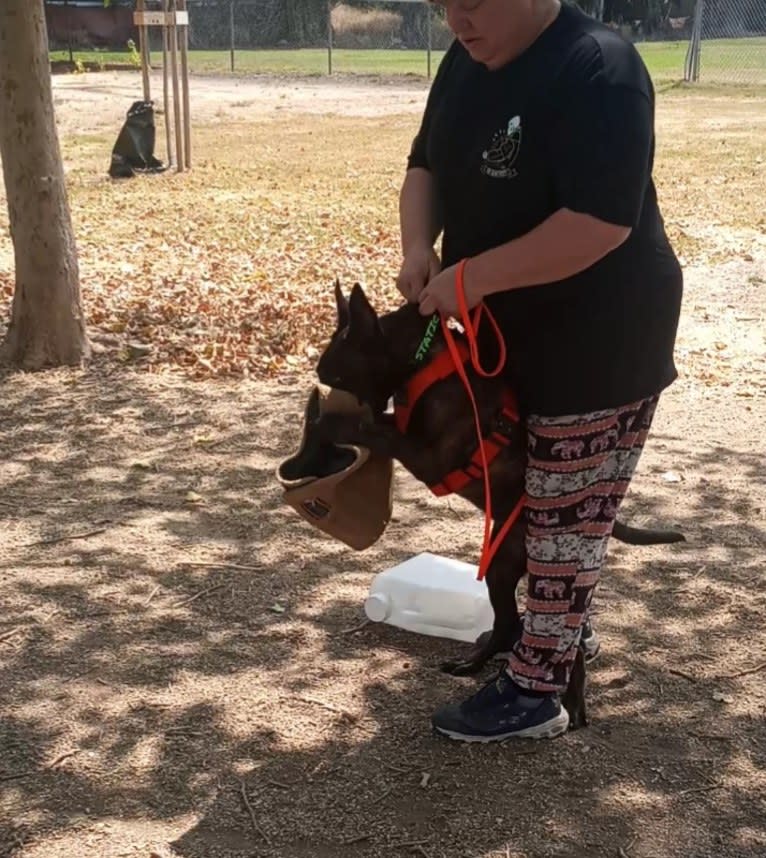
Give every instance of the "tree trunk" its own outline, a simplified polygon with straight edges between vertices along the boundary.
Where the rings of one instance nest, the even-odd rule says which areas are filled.
[[[0,351],[0,360],[30,369],[62,365],[78,365],[89,356],[90,349],[81,307],[78,263],[54,114],[43,0],[2,0],[0,7],[0,148],[15,258],[15,286],[10,325]]]

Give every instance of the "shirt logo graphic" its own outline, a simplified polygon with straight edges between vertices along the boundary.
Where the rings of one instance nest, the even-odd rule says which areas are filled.
[[[500,130],[494,134],[490,145],[482,154],[481,172],[493,178],[513,178],[518,175],[518,171],[513,166],[518,156],[520,148],[522,135],[521,117],[517,115],[510,119],[506,128]]]

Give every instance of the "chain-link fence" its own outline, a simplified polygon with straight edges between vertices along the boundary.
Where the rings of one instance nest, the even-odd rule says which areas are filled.
[[[695,9],[693,30],[686,61],[685,76],[686,81],[700,81],[704,83],[730,83],[759,86],[766,85],[766,0],[698,0]]]
[[[189,41],[194,70],[211,72],[328,74],[335,73],[432,75],[451,39],[442,10],[421,0],[378,0],[349,3],[324,0],[187,0],[190,18]],[[160,34],[153,33],[152,48],[160,48]],[[147,8],[158,7],[158,0],[148,0]]]
[[[193,73],[348,74],[388,75],[403,74],[432,77],[452,37],[440,6],[420,0],[186,0],[189,16],[190,69]],[[766,0],[612,0],[565,0],[579,5],[635,42],[657,85],[675,84],[680,80],[766,85]],[[51,48],[68,48],[85,67],[137,64],[137,34],[131,22],[135,0],[111,0],[107,8],[102,0],[46,0]],[[159,28],[149,28],[153,66],[161,62],[162,34]],[[145,0],[148,11],[174,7],[181,0]],[[62,50],[57,59],[64,60],[67,52]]]
[[[452,37],[445,23],[443,9],[420,0],[221,0],[188,0],[190,62],[192,72],[289,73],[320,74],[343,72],[366,74],[412,74],[431,77]],[[105,68],[134,61],[138,35],[132,20],[136,0],[111,0],[107,7],[102,0],[45,0],[49,40],[54,61],[75,60],[86,67]],[[149,28],[149,44],[154,64],[163,47],[160,27]],[[145,11],[173,10],[177,0],[144,0]]]

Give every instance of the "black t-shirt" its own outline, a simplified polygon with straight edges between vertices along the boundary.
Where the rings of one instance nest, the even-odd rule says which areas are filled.
[[[571,6],[563,6],[557,18],[522,56],[494,72],[473,60],[457,40],[450,47],[433,82],[420,129],[412,145],[408,166],[428,169],[434,177],[443,226],[442,263],[446,267],[525,234],[562,207],[633,228],[627,241],[587,270],[558,282],[497,293],[485,299],[506,335],[508,355],[507,372],[526,412],[548,415],[581,413],[623,405],[659,392],[676,378],[673,352],[682,295],[682,272],[665,233],[652,176],[654,152],[654,94],[651,80],[635,48],[615,33]]]

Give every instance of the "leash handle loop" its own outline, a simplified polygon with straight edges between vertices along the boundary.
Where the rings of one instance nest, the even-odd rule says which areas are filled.
[[[462,324],[465,330],[471,354],[472,365],[478,374],[487,378],[497,376],[502,370],[506,361],[506,351],[504,338],[497,322],[486,304],[482,301],[477,307],[472,321],[465,295],[465,270],[468,259],[463,259],[457,264],[456,275],[456,295]],[[493,328],[499,349],[499,356],[497,365],[492,371],[486,370],[482,367],[478,349],[477,333],[483,314],[488,318]]]

